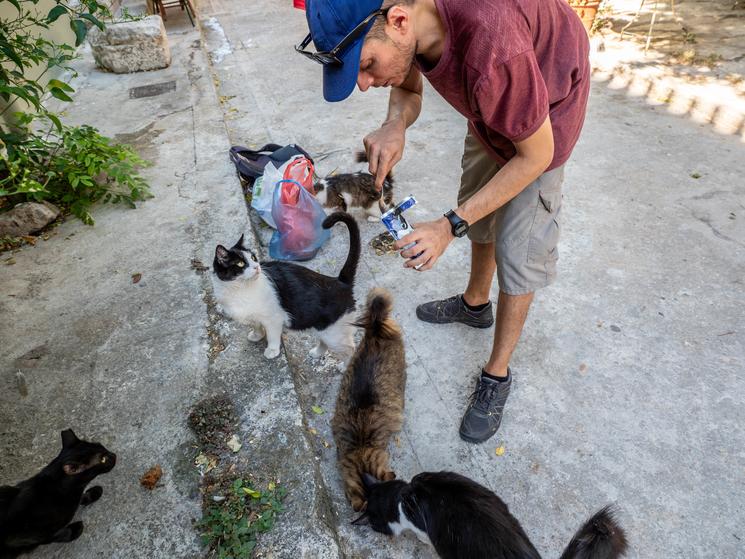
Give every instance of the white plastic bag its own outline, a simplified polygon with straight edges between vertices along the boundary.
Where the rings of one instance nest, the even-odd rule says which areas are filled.
[[[264,174],[256,179],[253,186],[251,206],[256,210],[265,222],[276,230],[277,226],[272,216],[272,207],[275,191],[279,182],[283,180],[295,180],[304,188],[313,194],[313,163],[303,155],[297,155],[286,162],[277,169],[272,162],[267,163],[264,169]]]

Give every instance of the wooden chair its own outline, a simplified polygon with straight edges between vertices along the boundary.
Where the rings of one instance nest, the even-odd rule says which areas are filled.
[[[152,0],[153,7],[153,11],[161,16],[164,22],[167,18],[166,13],[166,9],[169,8],[179,7],[186,12],[193,27],[195,25],[194,18],[196,13],[190,0]]]

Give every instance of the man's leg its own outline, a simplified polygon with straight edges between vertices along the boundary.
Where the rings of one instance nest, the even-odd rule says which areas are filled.
[[[518,343],[535,291],[550,284],[555,279],[558,254],[559,221],[563,167],[544,173],[515,198],[497,212],[496,245],[497,274],[500,291],[497,304],[495,333],[491,354],[477,381],[475,390],[460,426],[460,436],[466,441],[478,443],[486,441],[498,431],[511,387],[512,377],[509,365],[511,356]]]
[[[496,267],[495,252],[495,243],[480,243],[471,241],[471,256],[470,273],[468,285],[463,295],[464,301],[469,305],[476,306],[488,303],[490,299],[490,292]]]
[[[498,377],[507,377],[510,358],[518,342],[533,299],[534,293],[530,293],[522,295],[509,295],[500,291],[498,299],[494,337],[491,354],[483,370],[490,375]]]

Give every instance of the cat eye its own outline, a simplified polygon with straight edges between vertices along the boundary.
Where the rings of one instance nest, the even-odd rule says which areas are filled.
[[[255,255],[252,254],[251,257],[254,262],[258,262],[258,261]]]
[[[100,461],[102,465],[106,463],[108,459],[107,456],[102,456]]]
[[[237,266],[242,268],[245,267],[245,263],[243,261],[239,261],[238,263],[237,261]]]

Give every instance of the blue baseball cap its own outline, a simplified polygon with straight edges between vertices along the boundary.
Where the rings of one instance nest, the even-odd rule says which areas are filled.
[[[311,36],[317,51],[330,51],[335,47],[356,27],[372,13],[381,8],[383,0],[306,0],[306,16]],[[357,82],[361,51],[364,39],[375,21],[374,17],[356,40],[338,55],[343,65],[323,65],[323,94],[326,101],[334,102],[346,99],[353,91]]]

